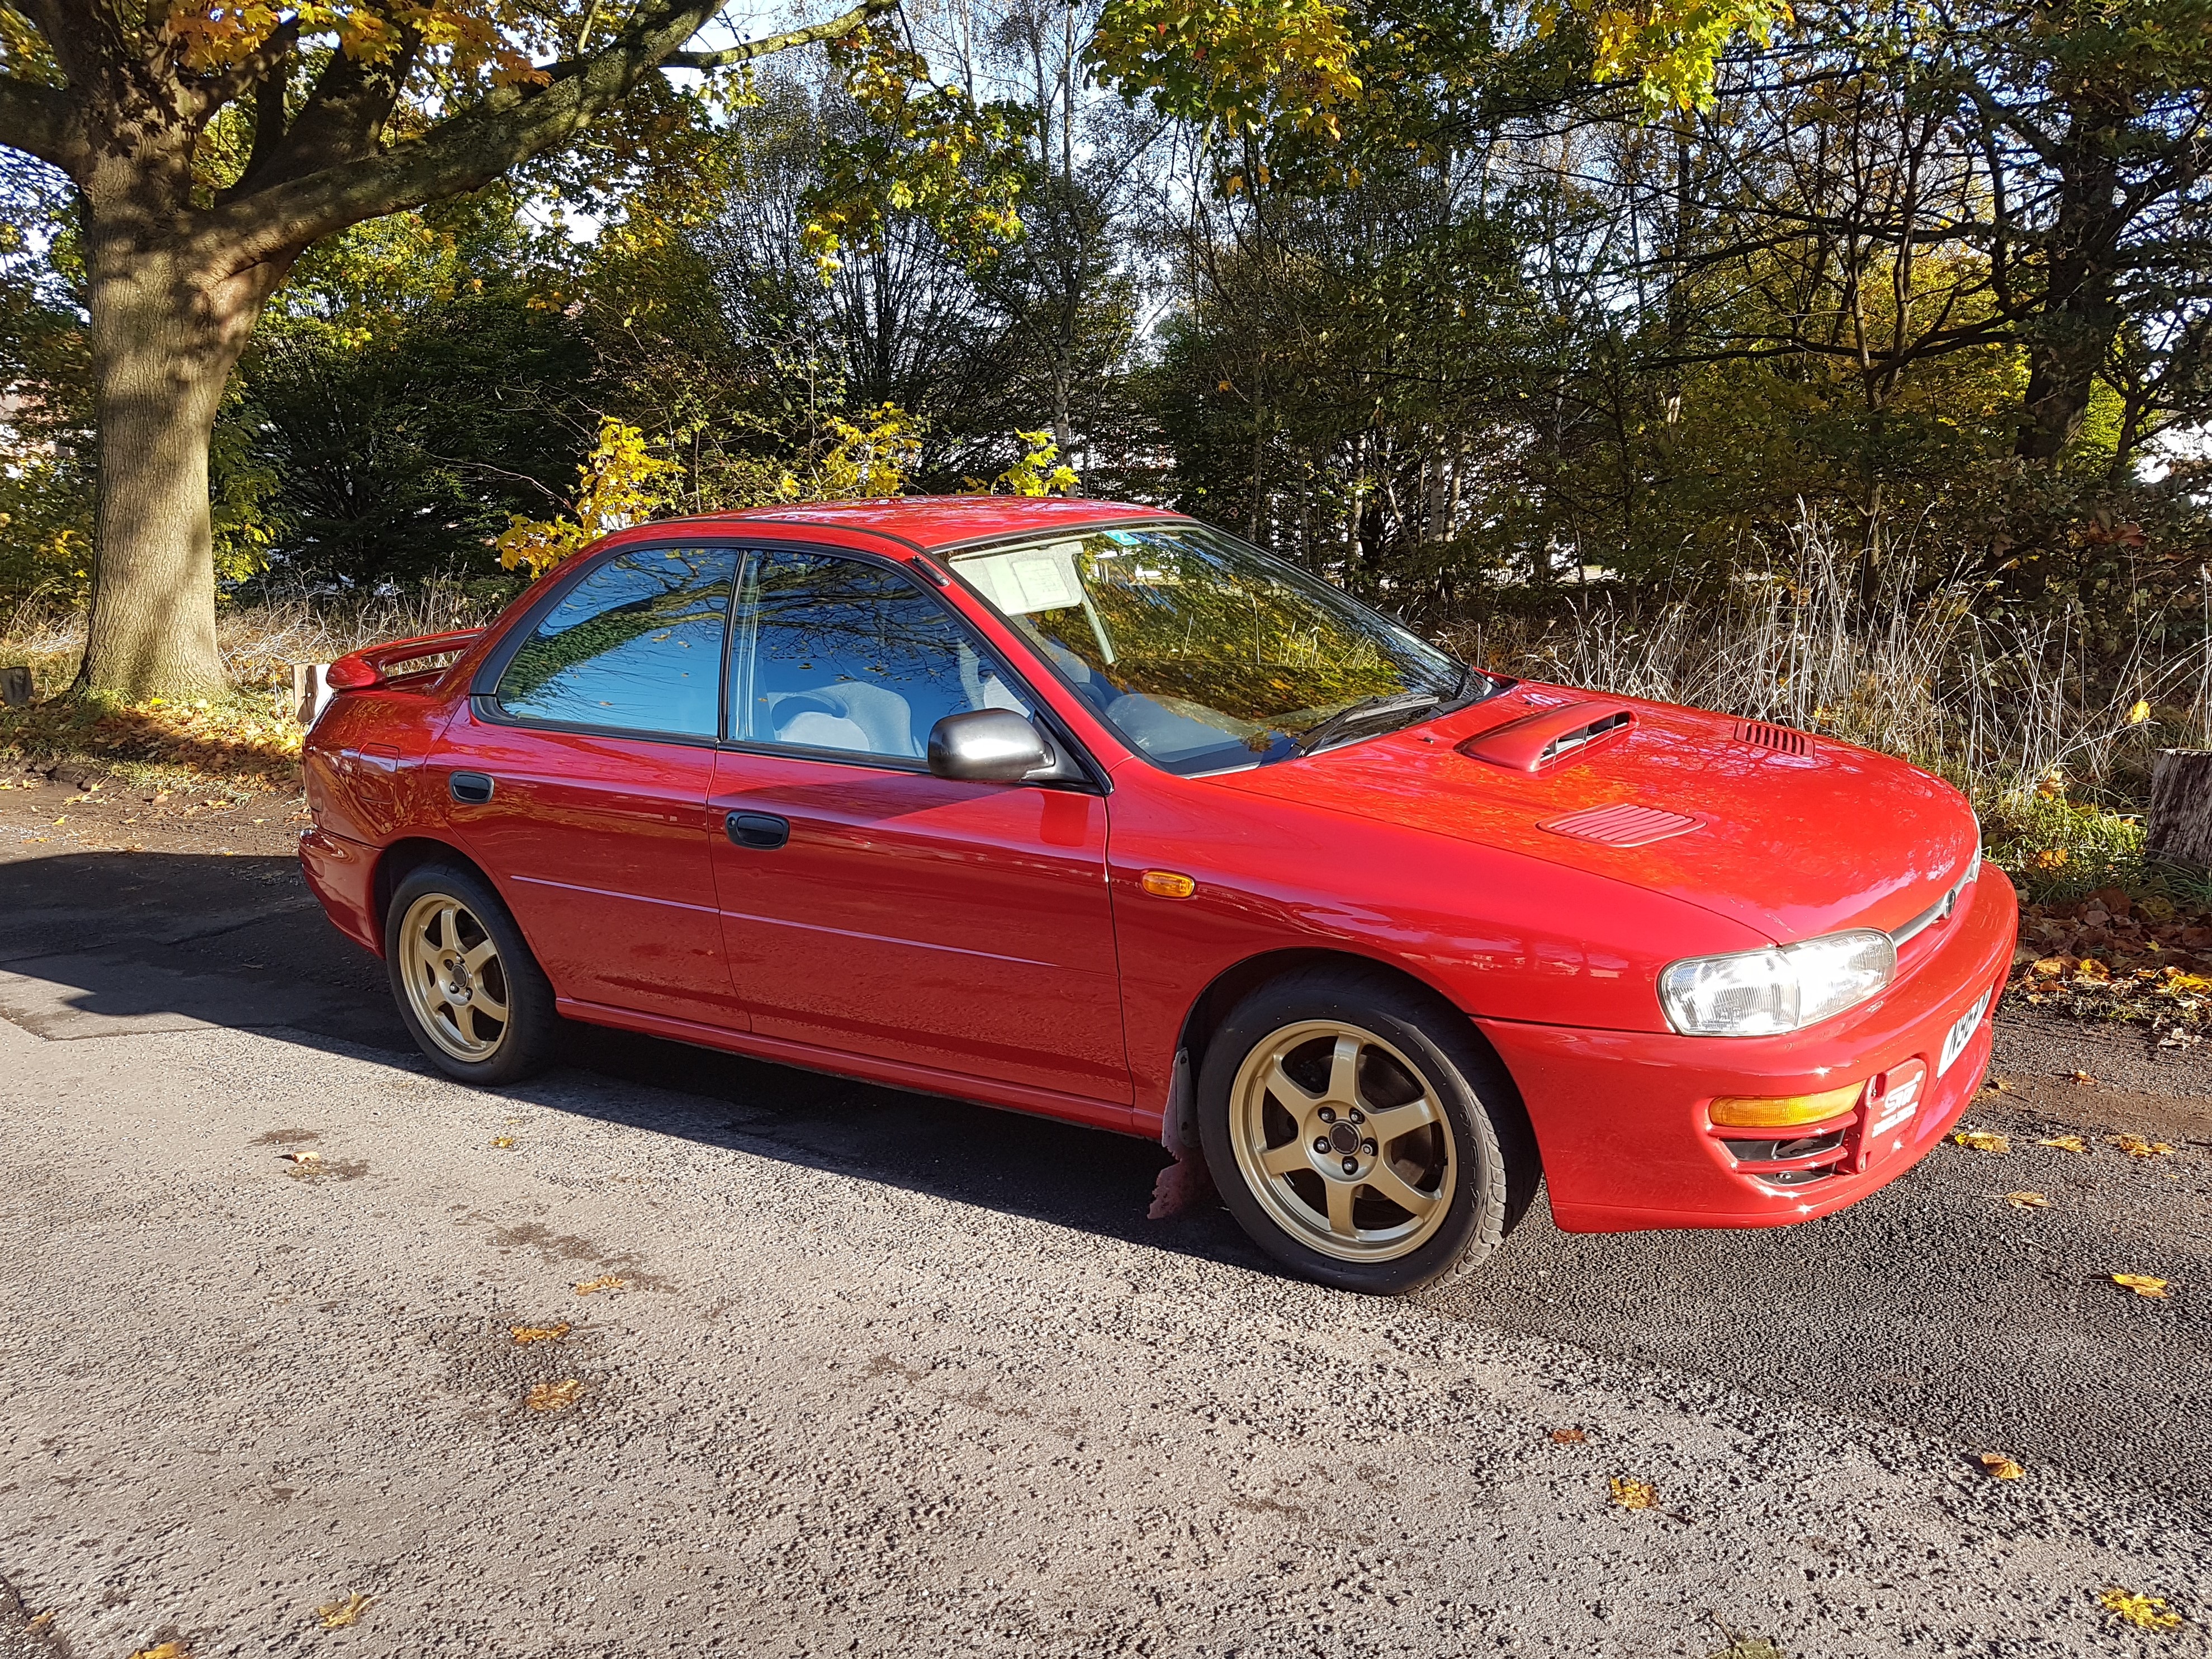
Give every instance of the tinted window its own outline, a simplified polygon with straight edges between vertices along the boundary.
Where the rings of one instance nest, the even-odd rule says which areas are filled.
[[[746,740],[920,760],[934,722],[948,714],[991,707],[1032,712],[992,658],[975,647],[960,623],[941,603],[896,571],[871,563],[830,556],[780,551],[755,556],[740,611],[740,649],[733,674],[732,731]]]
[[[735,549],[653,548],[622,553],[596,568],[566,593],[507,665],[495,694],[506,710],[527,718],[651,732],[710,738],[716,735],[723,638],[738,558]]]

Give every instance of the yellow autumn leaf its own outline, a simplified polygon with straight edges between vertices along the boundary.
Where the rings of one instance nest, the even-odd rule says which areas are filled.
[[[1656,1506],[1658,1497],[1656,1486],[1649,1481],[1617,1476],[1609,1478],[1609,1491],[1612,1502],[1619,1507],[1633,1510],[1646,1510]]]
[[[287,1160],[299,1165],[314,1165],[321,1163],[321,1153],[312,1150],[296,1150],[286,1152],[283,1155]]]
[[[2050,1200],[2045,1195],[2039,1192],[2024,1190],[2008,1193],[2006,1196],[2007,1204],[2017,1208],[2045,1208],[2050,1206]]]
[[[1954,1133],[1951,1138],[1956,1144],[1979,1151],[1996,1153],[2005,1153],[2009,1152],[2009,1140],[2005,1135],[1985,1131],[1968,1130]]]
[[[582,1296],[623,1287],[624,1282],[619,1276],[610,1274],[577,1284],[573,1287],[575,1294]]]
[[[168,1639],[153,1646],[135,1651],[130,1659],[191,1659],[188,1650],[181,1642]]]
[[[2111,1276],[2112,1282],[2144,1298],[2166,1299],[2168,1281],[2151,1276],[2129,1273],[2115,1273]]]
[[[2106,1142],[2133,1158],[2146,1158],[2172,1153],[2177,1150],[2172,1145],[2160,1141],[2152,1141],[2131,1133],[2122,1133],[2105,1137]]]
[[[2164,1598],[2150,1596],[2113,1586],[2101,1591],[2099,1600],[2104,1609],[2125,1622],[2141,1629],[2165,1632],[2177,1629],[2183,1621],[2179,1614],[2171,1610]]]
[[[538,1342],[559,1340],[568,1334],[573,1327],[563,1320],[551,1326],[538,1328],[517,1326],[510,1328],[512,1338],[516,1346],[528,1346]]]
[[[2078,1086],[2087,1087],[2095,1087],[2098,1080],[2091,1074],[2084,1071],[2077,1069],[2067,1073],[2068,1080]]]
[[[501,1135],[492,1139],[489,1145],[492,1149],[512,1149],[516,1144],[515,1137],[509,1135]]]
[[[1991,1451],[1980,1454],[1978,1461],[1992,1478],[1999,1480],[2018,1480],[2025,1474],[2024,1468],[2010,1456],[1999,1452]]]
[[[316,1612],[325,1630],[336,1630],[356,1625],[374,1598],[356,1591],[333,1603],[317,1607]]]
[[[579,1379],[568,1378],[556,1382],[537,1383],[529,1389],[526,1401],[528,1408],[534,1411],[552,1411],[562,1409],[574,1403],[582,1393],[583,1384]]]
[[[2127,717],[2130,725],[2142,725],[2149,719],[2152,712],[2151,706],[2147,700],[2138,700],[2130,710]]]
[[[2036,1144],[2045,1147],[2085,1154],[2089,1148],[2083,1137],[2074,1135],[2060,1135],[2040,1139]]]

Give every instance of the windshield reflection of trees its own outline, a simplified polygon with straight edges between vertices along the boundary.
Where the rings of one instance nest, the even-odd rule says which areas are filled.
[[[1113,650],[1110,664],[1084,610],[1073,607],[1040,613],[1031,622],[1119,690],[1170,702],[1188,702],[1256,727],[1299,731],[1357,701],[1434,686],[1435,672],[1356,611],[1334,609],[1263,571],[1238,569],[1204,548],[1157,538],[1124,547],[1092,537],[1079,558],[1079,570],[1092,610]]]

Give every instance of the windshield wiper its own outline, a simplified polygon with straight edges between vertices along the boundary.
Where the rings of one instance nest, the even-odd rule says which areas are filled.
[[[1291,752],[1299,756],[1310,755],[1333,738],[1375,720],[1425,709],[1439,704],[1443,699],[1433,691],[1379,695],[1354,703],[1307,731],[1295,740]]]

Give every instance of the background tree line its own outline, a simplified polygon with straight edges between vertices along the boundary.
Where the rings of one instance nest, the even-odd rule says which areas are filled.
[[[1729,34],[1704,86],[1605,73],[1618,16],[1395,0],[1328,9],[1355,51],[1339,81],[1190,76],[1152,64],[1147,95],[1125,98],[1131,56],[1206,14],[1161,1],[1114,33],[1089,0],[909,0],[895,39],[994,124],[951,195],[899,187],[881,149],[901,137],[833,45],[786,55],[710,99],[675,93],[478,191],[351,226],[304,251],[246,346],[216,417],[210,477],[218,572],[230,592],[498,575],[489,544],[511,520],[557,512],[605,418],[642,430],[685,511],[774,500],[783,477],[888,404],[920,442],[911,488],[970,488],[1019,459],[1018,429],[1050,428],[1089,493],[1176,504],[1437,625],[1532,603],[1597,569],[1638,591],[1685,598],[1784,573],[1790,534],[1810,517],[1825,526],[1858,600],[1966,577],[1990,608],[2075,614],[2118,653],[2154,611],[2179,628],[2206,553],[2202,428],[2212,399],[2212,252],[2206,218],[2212,9],[2197,0],[1994,6],[1808,5],[1765,37]],[[80,206],[53,168],[9,153],[0,322],[11,456],[0,487],[0,598],[82,601],[89,578],[97,465]],[[1223,119],[1223,96],[1275,96],[1260,119]]]

